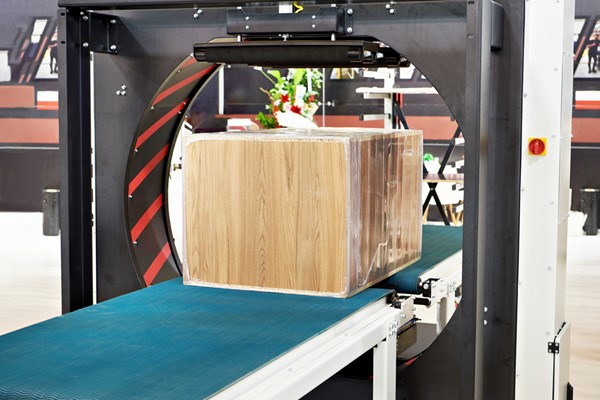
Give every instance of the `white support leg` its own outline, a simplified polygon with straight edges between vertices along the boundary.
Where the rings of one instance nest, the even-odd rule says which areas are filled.
[[[407,300],[402,310],[393,308],[382,299],[351,315],[322,333],[272,361],[210,398],[215,400],[268,399],[299,399],[354,360],[375,346],[374,385],[374,399],[395,399],[396,339],[398,327],[412,319],[412,299]]]
[[[395,399],[396,381],[396,357],[397,339],[398,321],[395,319],[388,323],[388,336],[378,344],[373,350],[374,363],[373,366],[373,400],[391,400]]]
[[[437,304],[437,325],[436,330],[438,335],[440,334],[446,325],[449,319],[448,314],[448,297],[442,297]],[[450,296],[449,292],[446,296]]]

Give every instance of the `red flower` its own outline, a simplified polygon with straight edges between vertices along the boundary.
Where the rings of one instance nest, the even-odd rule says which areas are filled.
[[[291,111],[298,114],[301,114],[301,108],[299,106],[295,105],[293,105],[290,110]]]
[[[310,103],[314,102],[315,98],[314,99],[314,95],[311,95],[308,100],[309,104]]]
[[[276,112],[280,110],[278,106],[273,106],[273,112]]]
[[[281,97],[281,102],[284,103],[289,102],[289,95],[287,94],[282,94]]]

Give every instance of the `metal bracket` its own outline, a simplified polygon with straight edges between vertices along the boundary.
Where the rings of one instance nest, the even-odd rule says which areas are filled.
[[[500,51],[503,47],[504,25],[504,8],[498,3],[491,1],[491,9],[492,15],[491,19],[492,23],[491,36],[491,49],[494,51]]]
[[[548,353],[555,354],[559,354],[560,350],[560,344],[556,342],[548,342]]]
[[[329,7],[320,9],[316,12],[288,13],[246,13],[241,9],[229,10],[227,14],[227,33],[231,35],[237,35],[260,34],[264,35],[301,33],[310,34],[320,33],[321,34],[341,34],[352,33],[352,16],[353,12],[348,12],[342,8]]]
[[[434,285],[439,279],[435,278],[431,278],[422,283],[422,295],[425,297],[431,297],[432,295],[432,289]]]
[[[118,54],[118,27],[121,23],[120,19],[117,17],[105,14],[95,13],[96,12],[87,14],[89,25],[89,50],[94,52],[114,54]]]
[[[423,305],[427,307],[429,307],[431,304],[431,300],[430,298],[422,297],[415,297],[414,304],[417,305]]]
[[[388,303],[390,303],[394,308],[402,310],[405,308],[406,302],[412,297],[410,296],[404,295],[400,295],[395,292],[393,292],[388,298]]]

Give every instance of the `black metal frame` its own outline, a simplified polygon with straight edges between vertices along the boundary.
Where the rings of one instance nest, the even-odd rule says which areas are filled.
[[[59,135],[61,158],[61,200],[60,204],[61,226],[62,310],[66,312],[84,307],[91,304],[93,299],[92,278],[92,231],[91,154],[89,77],[90,71],[90,54],[81,44],[89,41],[86,25],[76,13],[60,10],[58,17],[59,63],[59,77],[70,77],[59,79],[59,102],[66,106],[60,107]]]
[[[494,53],[491,49],[498,31],[493,28],[498,9],[488,0],[387,3],[363,1],[339,5],[353,10],[353,34],[357,37],[375,37],[403,54],[424,73],[449,105],[465,136],[465,201],[463,265],[463,300],[455,315],[431,348],[399,376],[399,384],[407,385],[409,398],[425,399],[443,397],[467,399],[514,397],[515,371],[519,193],[524,5],[523,0],[499,0],[506,13],[503,50]],[[63,311],[68,312],[92,303],[92,245],[90,129],[90,71],[89,24],[83,17],[90,10],[112,9],[110,14],[119,18],[119,55],[94,54],[96,119],[102,118],[102,126],[96,126],[96,196],[98,200],[95,220],[97,235],[98,295],[101,300],[142,287],[135,275],[123,215],[126,201],[123,195],[128,147],[144,109],[158,89],[160,78],[166,76],[195,41],[225,36],[225,7],[247,6],[243,1],[61,0],[59,15],[61,124],[61,212],[63,279]],[[127,85],[127,96],[111,97],[122,83]],[[136,9],[147,9],[141,16]],[[204,8],[200,16],[196,7]]]

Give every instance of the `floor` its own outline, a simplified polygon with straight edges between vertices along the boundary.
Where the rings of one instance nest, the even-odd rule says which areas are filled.
[[[60,266],[60,237],[42,236],[42,213],[0,213],[0,335],[59,315],[61,311],[60,297],[61,293]]]
[[[600,249],[600,235],[596,236],[570,236],[568,241],[566,319],[572,323],[570,381],[574,387],[575,399],[580,400],[590,400],[599,398],[600,359]]]
[[[42,213],[0,213],[0,335],[60,315],[60,237],[46,237],[42,235]],[[570,380],[575,388],[575,400],[598,399],[598,379],[600,372],[600,291],[600,235],[597,236],[569,236],[568,251],[566,318],[572,323],[571,368],[571,376]]]

